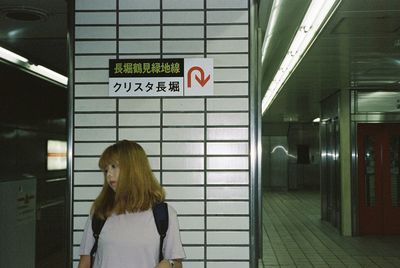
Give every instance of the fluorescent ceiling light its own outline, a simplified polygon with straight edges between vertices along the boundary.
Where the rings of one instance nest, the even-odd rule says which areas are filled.
[[[7,62],[18,65],[24,69],[34,73],[35,74],[41,77],[63,85],[66,86],[68,83],[68,79],[67,77],[47,68],[43,66],[39,65],[31,64],[28,59],[25,58],[15,53],[1,47],[0,48],[0,59],[4,60]]]
[[[29,69],[36,73],[48,78],[64,85],[67,85],[68,83],[68,78],[58,73],[43,66],[39,65],[30,64]]]
[[[342,0],[312,0],[309,7],[297,32],[289,48],[289,49],[272,81],[267,90],[262,102],[262,114],[266,111],[273,101],[303,57],[330,17],[334,12],[341,1]],[[263,44],[263,49],[267,48],[269,44]],[[263,50],[262,52],[263,56],[265,53]]]
[[[281,5],[282,0],[274,0],[272,6],[270,16],[268,22],[266,31],[262,47],[262,60],[260,61],[264,62],[265,56],[270,44],[271,36],[275,27],[277,22],[278,14],[280,13]]]
[[[4,48],[0,47],[0,58],[4,59],[5,60],[16,64],[23,63],[27,63],[28,61],[29,60],[11,51]]]

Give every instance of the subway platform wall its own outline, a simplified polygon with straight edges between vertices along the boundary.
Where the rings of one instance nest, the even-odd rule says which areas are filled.
[[[251,266],[251,180],[252,168],[250,151],[252,140],[250,78],[250,1],[245,0],[75,0],[73,8],[73,30],[72,39],[73,77],[70,114],[70,142],[72,238],[71,245],[73,267],[77,267],[79,256],[79,243],[92,202],[99,192],[103,181],[102,173],[98,170],[97,161],[104,148],[118,140],[125,139],[138,141],[146,150],[155,174],[167,191],[167,201],[177,209],[183,242],[187,257],[184,262],[184,268],[245,268]],[[213,96],[177,97],[110,97],[108,89],[109,59],[132,59],[136,58],[212,58],[214,62],[214,92]]]

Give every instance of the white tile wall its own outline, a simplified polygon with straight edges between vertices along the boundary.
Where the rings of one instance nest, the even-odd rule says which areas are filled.
[[[196,140],[203,141],[204,139],[204,129],[202,128],[193,128],[187,127],[189,128],[164,128],[163,131],[163,140],[183,140],[187,141],[192,140]]]
[[[98,157],[83,157],[85,158],[79,157],[75,157],[74,161],[75,165],[74,166],[74,170],[80,171],[87,170],[98,170]]]
[[[248,169],[248,158],[247,156],[245,157],[207,157],[207,163],[208,169],[213,170],[232,170],[241,169],[245,170]]]
[[[151,53],[159,53],[160,51],[160,42],[158,41],[120,41],[119,43],[120,53],[144,53],[142,54]]]
[[[204,27],[202,26],[165,26],[163,30],[163,38],[203,38],[204,36]]]
[[[205,266],[204,262],[200,261],[185,261],[185,267],[198,268],[203,268],[205,267],[204,264]]]
[[[184,244],[199,245],[203,245],[204,243],[204,231],[181,231],[181,239]]]
[[[195,99],[185,98],[183,99],[164,99],[163,102],[163,110],[166,111],[203,111],[204,109],[204,99]]]
[[[233,25],[229,26],[223,25],[213,25],[211,26],[207,26],[207,37],[210,38],[247,38],[248,34],[248,26],[246,25]]]
[[[103,174],[99,171],[95,171],[91,172],[75,172],[74,175],[74,185],[96,185],[98,186],[103,184],[104,179]]]
[[[95,84],[81,84],[83,85],[76,84],[75,87],[75,97],[103,97],[108,96],[108,83],[107,85]]]
[[[248,262],[207,262],[207,267],[210,268],[246,268],[250,267]]]
[[[243,54],[226,54],[214,55],[212,56],[214,60],[214,66],[217,67],[243,67],[243,66],[247,67],[248,65],[248,57],[249,57],[247,53]]]
[[[119,0],[120,9],[159,9],[160,1],[158,0],[145,0],[147,1],[139,0]]]
[[[222,23],[226,24],[233,23],[243,23],[247,24],[248,20],[248,11],[239,11],[231,10],[229,11],[207,11],[207,23]]]
[[[129,139],[137,141],[150,141],[159,140],[160,138],[160,128],[120,128],[118,132],[120,140],[121,139]]]
[[[138,112],[143,111],[141,112],[148,111],[153,111],[158,112],[160,107],[160,100],[158,99],[123,99],[119,100],[119,110],[122,111],[136,111]]]
[[[228,185],[235,184],[239,184],[248,185],[249,181],[249,173],[245,171],[213,171],[207,173],[207,183],[210,184],[214,185],[223,184],[221,185],[228,184]]]
[[[98,159],[103,150],[109,145],[120,139],[137,140],[145,148],[156,177],[165,186],[168,202],[177,210],[186,255],[185,268],[244,268],[249,267],[250,245],[249,191],[250,187],[249,114],[249,5],[247,0],[119,0],[119,9],[117,17],[116,1],[96,0],[75,0],[75,56],[74,84],[73,189],[74,196],[73,213],[73,249],[74,267],[77,267],[78,246],[91,204],[103,185],[103,175],[98,168]],[[206,97],[156,98],[117,98],[108,96],[108,60],[115,58],[161,58],[209,57],[214,59],[214,96]]]
[[[115,53],[116,51],[116,42],[114,41],[102,41],[98,40],[100,41],[75,41],[75,53],[78,54],[83,53],[87,54],[102,53]]]
[[[208,232],[207,233],[207,240],[209,244],[214,244],[219,245],[223,244],[232,245],[239,245],[248,244],[249,242],[249,233],[244,231],[210,231]]]
[[[249,107],[249,99],[247,98],[214,98],[216,99],[212,99],[208,100],[207,105],[207,110],[210,111],[248,111]]]
[[[202,0],[163,0],[163,8],[166,9],[200,9],[204,8],[204,1]]]
[[[203,53],[204,51],[204,41],[197,41],[184,40],[180,41],[163,41],[163,48],[165,53]]]
[[[187,258],[190,259],[200,259],[198,260],[204,259],[204,247],[192,246],[188,246],[184,247],[186,255]]]
[[[205,228],[205,224],[204,223],[205,221],[204,216],[181,216],[179,219],[180,229],[183,230],[201,230]]]
[[[239,155],[248,154],[249,152],[248,143],[244,142],[235,142],[226,143],[228,142],[222,143],[214,142],[211,142],[207,143],[207,153],[210,155]]]
[[[114,1],[94,0],[76,0],[75,3],[75,10],[98,10],[111,9],[115,9],[116,7],[116,2]]]
[[[248,92],[246,88],[247,85],[248,87],[248,83],[215,83],[214,86],[214,94],[218,96],[248,96]]]
[[[163,172],[163,183],[169,185],[177,184],[178,185],[191,185],[195,184],[200,185],[204,184],[204,176],[205,178],[204,172],[200,171],[180,171],[176,172]]]
[[[217,81],[221,82],[222,81],[248,81],[248,70],[246,69],[215,69],[214,72],[214,80]]]
[[[108,114],[102,113],[104,114],[75,114],[75,119],[74,117],[75,122],[75,126],[115,126],[116,122],[116,118],[115,114]]]
[[[166,186],[165,189],[167,193],[167,197],[168,199],[177,200],[188,200],[186,199],[195,200],[199,200],[204,199],[204,188],[196,187],[185,187],[181,186],[177,187]]]
[[[207,213],[209,214],[222,215],[226,214],[235,215],[239,215],[248,214],[249,212],[249,206],[248,202],[236,201],[229,201],[231,202],[225,201],[208,201],[207,204]]]
[[[75,13],[75,24],[79,25],[84,24],[88,24],[92,25],[99,24],[115,24],[116,22],[116,13],[112,11],[110,12],[111,11],[107,12],[94,12],[96,13],[90,12],[79,12]]]
[[[164,11],[163,14],[163,23],[167,24],[173,24],[171,23],[180,24],[184,24],[186,25],[196,23],[203,23],[204,21],[204,12],[202,11]]]
[[[208,113],[207,116],[207,124],[210,126],[214,126],[233,125],[248,125],[249,119],[248,113]]]
[[[120,38],[129,39],[129,38],[142,39],[146,39],[159,38],[160,36],[160,28],[157,26],[145,26],[147,27],[139,26],[129,26],[125,27],[120,27],[119,30],[119,34]]]
[[[248,3],[247,1],[237,0],[207,0],[207,7],[210,8],[224,8],[222,9],[231,8],[246,8],[248,7]]]
[[[85,83],[90,82],[94,82],[101,83],[108,82],[108,71],[106,70],[76,70],[75,73],[75,82],[80,83],[78,82],[83,82]]]
[[[168,170],[203,170],[204,168],[204,158],[202,157],[163,157],[162,161],[163,167],[163,169]]]
[[[208,217],[207,218],[207,227],[208,229],[223,230],[248,230],[249,226],[249,218],[246,216],[210,216]],[[229,222],[229,224],[225,223]]]
[[[91,187],[90,190],[90,192],[87,188],[83,187],[75,187],[74,190],[74,199],[77,200],[94,200],[100,192],[101,191],[101,187]],[[75,202],[74,204],[74,208],[76,206]]]
[[[89,143],[75,143],[75,156],[82,156],[99,155],[103,152],[105,148],[111,145],[113,143],[109,142],[105,143],[106,142],[98,142],[94,143],[93,142]]]
[[[159,126],[160,122],[160,114],[158,113],[151,113],[147,114],[141,113],[125,113],[123,114],[119,114],[119,122],[120,126]]]
[[[220,53],[243,52],[248,52],[248,41],[246,40],[235,40],[234,42],[231,40],[208,40],[207,42],[208,52]]]
[[[174,113],[163,114],[163,125],[166,126],[200,126],[204,125],[204,115],[201,113],[187,113],[183,114],[179,113],[174,114]]]
[[[249,194],[248,187],[234,187],[231,186],[227,187],[209,187],[207,191],[207,196],[205,197],[209,200],[216,200],[214,199],[222,200],[220,199],[227,200],[233,199],[240,200],[246,200],[249,198]]]
[[[249,135],[248,130],[249,132],[248,128],[241,127],[221,128],[215,127],[217,128],[208,128],[207,131],[207,139],[210,140],[247,140]]]
[[[78,112],[88,112],[92,111],[93,112],[97,111],[106,112],[115,111],[116,107],[116,100],[114,99],[99,99],[95,100],[91,99],[79,99],[75,100],[75,111]]]
[[[75,37],[78,39],[112,39],[116,37],[115,27],[105,26],[83,26],[79,27],[75,27]]]
[[[160,12],[148,12],[144,13],[132,12],[120,12],[119,17],[120,25],[133,24],[137,25],[142,24],[159,24],[160,22]]]
[[[78,68],[108,68],[108,62],[110,58],[113,58],[113,56],[104,56],[94,55],[91,55],[87,56],[76,56],[75,59],[75,67]]]
[[[169,201],[169,204],[173,206],[176,210],[179,215],[197,215],[199,216],[204,215],[205,211],[205,206],[203,201],[195,201],[197,202],[191,201],[178,202],[176,201]],[[180,222],[180,226],[185,229],[189,229],[184,225],[183,221],[181,224]]]
[[[164,142],[163,145],[163,155],[200,155],[204,154],[204,143],[202,142]]]
[[[85,129],[79,128],[75,128],[74,131],[74,137],[75,141],[104,141],[115,140],[116,138],[116,133],[115,129],[107,128],[91,128]]]
[[[207,255],[210,260],[234,260],[249,259],[249,248],[247,247],[230,247],[215,246],[211,247],[207,247]]]

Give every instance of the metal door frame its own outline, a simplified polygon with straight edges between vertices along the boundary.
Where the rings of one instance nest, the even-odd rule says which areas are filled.
[[[357,129],[359,123],[400,123],[400,111],[391,113],[379,112],[357,112],[357,92],[370,92],[383,91],[380,89],[359,89],[355,88],[350,90],[351,118],[350,124],[351,150],[351,178],[352,208],[352,235],[359,235],[359,208],[358,177],[358,159],[357,136],[358,136]]]

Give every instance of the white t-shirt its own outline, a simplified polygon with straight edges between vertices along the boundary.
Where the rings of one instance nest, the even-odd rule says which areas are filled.
[[[134,213],[127,213],[119,215],[112,215],[106,221],[99,236],[98,247],[93,267],[96,268],[153,268],[158,264],[160,239],[155,222],[152,209],[146,211]],[[184,259],[185,255],[180,237],[179,226],[175,209],[168,205],[169,219],[169,225],[163,245],[163,253],[165,259]],[[91,217],[89,217],[86,223],[80,246],[80,255],[89,255],[94,243],[94,239],[91,224]]]

